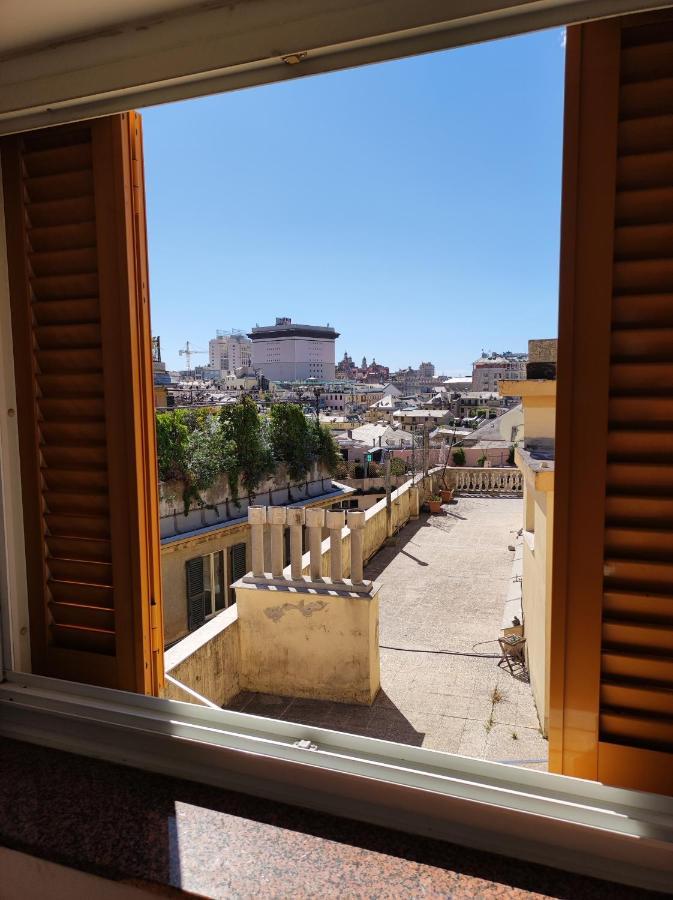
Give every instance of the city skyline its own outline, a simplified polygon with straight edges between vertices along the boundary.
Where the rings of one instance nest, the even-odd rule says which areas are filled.
[[[153,332],[161,336],[167,366],[179,367],[178,349],[188,340],[204,352],[217,329],[272,324],[278,315],[309,324],[332,324],[342,333],[335,348],[337,360],[347,351],[356,360],[374,355],[393,370],[429,358],[447,375],[464,373],[482,347],[523,349],[528,338],[556,335],[564,55],[561,29],[149,109],[143,111]]]

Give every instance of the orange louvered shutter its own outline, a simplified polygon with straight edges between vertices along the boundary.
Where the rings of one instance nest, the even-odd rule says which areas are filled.
[[[141,127],[140,116],[132,113],[4,138],[1,143],[29,597],[32,666],[35,673],[147,693],[158,693],[163,681],[158,521]]]
[[[553,770],[619,785],[666,793],[673,793],[673,11],[596,22],[568,29],[558,390],[556,512],[552,622],[552,720],[550,732],[550,759]]]

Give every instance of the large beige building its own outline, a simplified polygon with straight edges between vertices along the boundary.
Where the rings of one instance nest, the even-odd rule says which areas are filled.
[[[318,381],[330,381],[335,379],[335,342],[340,334],[329,326],[320,326],[296,324],[288,317],[279,317],[273,326],[254,327],[248,335],[252,342],[252,365],[256,371],[260,371],[271,381],[304,381],[308,379],[314,379]]]

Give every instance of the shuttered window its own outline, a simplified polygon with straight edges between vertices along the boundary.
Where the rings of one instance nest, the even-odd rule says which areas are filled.
[[[163,681],[157,503],[141,132],[139,116],[130,114],[3,138],[1,145],[27,562],[32,664],[35,673],[157,694]]]
[[[230,554],[230,561],[231,583],[235,582],[241,578],[247,573],[246,552],[246,543],[239,543],[231,547]]]
[[[621,785],[665,792],[673,790],[673,13],[669,11],[588,24],[569,29],[561,293],[554,597],[551,628],[556,632],[556,653],[552,652],[553,693],[550,759],[555,770]]]
[[[187,561],[185,565],[186,571],[186,588],[188,628],[191,632],[205,623],[206,617],[206,594],[204,580],[204,563],[208,563],[209,558],[200,556]]]

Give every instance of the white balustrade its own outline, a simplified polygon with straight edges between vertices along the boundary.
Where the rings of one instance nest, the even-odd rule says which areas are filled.
[[[271,573],[274,578],[281,578],[283,575],[284,561],[284,530],[287,519],[287,508],[282,506],[267,508],[267,520],[270,526],[271,536]]]
[[[287,520],[290,530],[290,546],[291,576],[292,580],[297,581],[301,579],[303,567],[302,563],[303,551],[303,527],[305,523],[305,512],[304,508],[287,508]]]
[[[307,508],[305,511],[305,519],[308,532],[308,539],[310,562],[310,577],[313,582],[319,581],[322,577],[322,530],[325,525],[325,510],[318,508]]]
[[[252,573],[243,578],[248,581],[268,580],[270,575],[272,585],[287,580],[291,583],[305,582],[303,548],[303,527],[306,526],[309,555],[309,582],[316,588],[325,580],[322,575],[323,549],[322,533],[325,526],[329,531],[330,553],[330,579],[323,585],[329,589],[330,582],[337,585],[345,581],[344,561],[342,544],[344,527],[347,523],[351,533],[350,557],[351,561],[350,586],[347,590],[365,593],[371,588],[371,582],[364,582],[364,549],[365,511],[349,511],[346,518],[345,511],[314,508],[289,508],[281,506],[251,506],[249,510],[249,522],[251,527]],[[285,526],[290,528],[290,579],[284,576]],[[265,570],[265,535],[268,528],[270,535],[270,573]]]
[[[457,492],[474,493],[494,493],[511,494],[522,493],[522,474],[518,469],[510,468],[463,468],[453,467],[446,472],[450,474],[452,485]]]
[[[254,577],[262,577],[264,574],[264,531],[267,519],[267,508],[262,506],[251,506],[248,510],[248,520],[251,527],[251,539],[252,573]]]
[[[361,584],[363,581],[364,567],[364,543],[365,511],[348,511],[347,522],[351,532],[351,580],[353,584]]]
[[[333,582],[338,582],[343,580],[343,565],[342,542],[341,534],[345,524],[345,511],[326,511],[326,526],[329,530],[330,544],[330,577]]]

